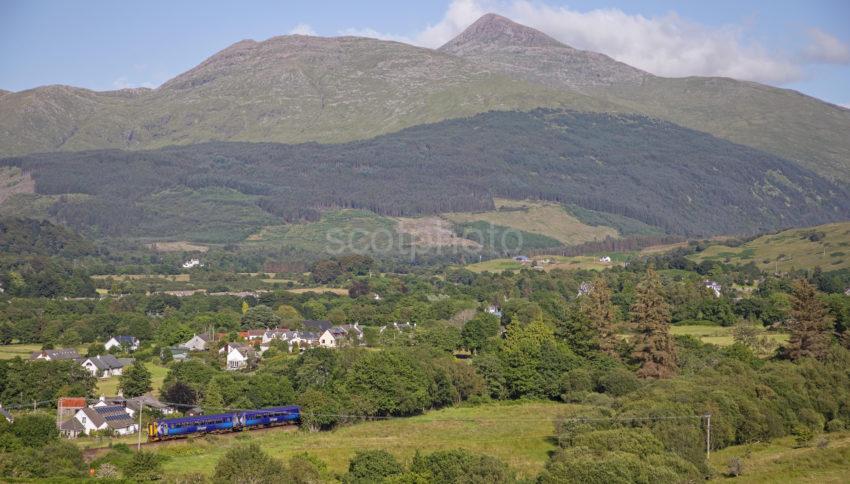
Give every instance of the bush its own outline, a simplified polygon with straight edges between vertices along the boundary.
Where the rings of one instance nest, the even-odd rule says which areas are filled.
[[[130,478],[137,481],[145,481],[158,480],[162,478],[162,458],[151,452],[141,451],[134,454],[133,456],[125,466],[123,472],[125,478]]]
[[[402,473],[404,470],[394,456],[385,450],[372,450],[357,452],[350,462],[348,473],[345,480],[347,482],[377,482],[384,478]]]
[[[213,479],[217,483],[226,483],[243,484],[254,483],[258,484],[265,483],[281,483],[287,481],[287,476],[283,464],[279,461],[270,457],[255,443],[233,447],[221,457],[216,466]]]
[[[828,432],[838,432],[844,430],[846,426],[844,421],[840,419],[832,419],[827,423],[826,428]]]
[[[427,481],[436,484],[452,484],[460,482],[473,483],[505,483],[513,481],[513,477],[506,464],[495,458],[488,456],[474,454],[462,449],[447,451],[438,451],[424,457],[417,454],[414,458],[411,468],[412,473],[431,476]]]
[[[597,378],[597,391],[604,393],[608,393],[614,396],[623,396],[639,388],[640,383],[637,377],[631,372],[624,368],[615,368],[602,372]]]

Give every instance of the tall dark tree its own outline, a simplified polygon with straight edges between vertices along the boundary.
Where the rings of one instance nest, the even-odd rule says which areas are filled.
[[[823,359],[827,354],[832,338],[834,317],[830,316],[827,306],[818,298],[817,289],[806,280],[801,279],[794,284],[791,300],[790,319],[788,323],[791,335],[785,351],[786,356],[792,360],[808,357]]]
[[[644,378],[666,378],[675,374],[677,369],[676,355],[674,341],[669,332],[670,319],[670,309],[664,298],[662,291],[662,285],[658,275],[650,266],[647,270],[645,277],[636,287],[635,299],[631,307],[631,318],[636,327],[637,335],[632,355],[634,360],[640,364],[637,375]]]
[[[611,291],[604,279],[598,278],[592,285],[590,292],[579,300],[580,310],[586,317],[596,332],[597,343],[599,350],[615,357],[619,356],[616,350],[618,340],[614,329],[614,325],[618,317],[618,312],[611,300]]]

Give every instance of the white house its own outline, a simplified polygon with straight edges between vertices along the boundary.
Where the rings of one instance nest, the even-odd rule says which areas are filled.
[[[489,305],[485,310],[486,313],[494,316],[498,318],[502,318],[502,312],[499,307],[498,307],[494,305]]]
[[[108,430],[113,434],[122,435],[127,435],[135,433],[138,429],[138,425],[124,406],[91,406],[79,410],[73,417],[81,425],[77,426],[72,424],[68,425],[63,424],[62,426],[70,428],[75,427],[81,427],[83,434],[90,435],[94,432]]]
[[[252,347],[242,345],[244,346],[231,346],[226,359],[227,362],[226,367],[227,370],[239,370],[248,368],[256,362],[257,358],[256,352]]]
[[[114,376],[119,376],[123,374],[123,368],[133,360],[129,359],[119,359],[114,356],[109,354],[105,354],[87,358],[81,362],[81,366],[88,371],[94,376],[101,378],[106,378]]]
[[[714,295],[719,298],[721,296],[722,286],[718,283],[714,281],[710,280],[703,280],[703,286],[713,291]]]
[[[335,326],[321,333],[319,340],[319,346],[330,348],[336,348],[345,344],[348,336],[348,332],[340,326]]]
[[[73,360],[80,360],[81,358],[75,349],[69,349],[44,350],[32,353],[30,359],[32,360],[36,360],[40,359],[48,361]]]
[[[105,349],[108,351],[114,348],[126,348],[130,351],[136,351],[139,347],[140,343],[138,339],[132,336],[122,335],[114,336],[107,341],[104,345]]]
[[[186,261],[181,265],[185,269],[189,269],[197,267],[201,267],[202,265],[199,259],[195,258],[193,258]]]
[[[599,258],[599,262],[604,263],[611,263],[611,261],[612,261],[610,256],[603,256]]]
[[[195,334],[192,338],[185,343],[180,345],[190,351],[205,351],[208,347],[209,344],[213,339],[212,335],[208,334]]]

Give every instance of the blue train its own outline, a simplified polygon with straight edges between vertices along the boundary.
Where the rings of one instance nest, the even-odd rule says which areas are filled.
[[[300,423],[300,406],[285,406],[253,410],[246,410],[227,413],[158,420],[150,423],[148,429],[148,441],[157,441],[209,433],[216,433],[247,430],[265,427]]]

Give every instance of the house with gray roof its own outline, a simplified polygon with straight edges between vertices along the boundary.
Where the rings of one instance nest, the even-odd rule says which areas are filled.
[[[80,356],[75,349],[69,348],[60,349],[42,350],[31,354],[30,360],[62,361],[63,360],[81,360]]]
[[[81,366],[95,376],[99,378],[106,378],[114,376],[119,376],[123,374],[123,368],[128,364],[132,363],[132,359],[119,359],[114,356],[109,354],[88,357],[82,361]]]
[[[213,335],[204,333],[205,334],[196,334],[189,340],[181,346],[191,351],[204,351],[208,349],[210,343],[214,341]]]
[[[78,411],[73,418],[77,420],[81,425],[83,429],[82,433],[88,435],[98,431],[107,431],[110,433],[120,435],[127,435],[135,433],[138,429],[138,425],[134,419],[124,406],[116,405],[107,405],[103,406],[89,406]],[[66,423],[60,425],[60,429],[64,426],[70,430],[77,425]]]
[[[127,335],[120,335],[111,337],[104,345],[105,349],[108,351],[114,348],[125,349],[129,351],[135,351],[139,348],[140,342],[136,337]]]

